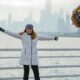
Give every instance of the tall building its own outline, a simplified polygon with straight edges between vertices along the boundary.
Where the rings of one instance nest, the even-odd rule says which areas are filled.
[[[58,32],[64,32],[64,28],[65,30],[64,25],[64,16],[63,9],[60,9],[59,13],[58,14],[58,24],[57,22],[58,26]]]
[[[49,0],[47,0],[46,4],[45,9],[41,11],[41,15],[39,23],[40,28],[41,26],[40,31],[47,32],[56,32],[57,28],[57,15],[52,13],[51,1]]]
[[[65,12],[65,16],[64,17],[64,13],[63,9],[60,9],[59,15],[57,16],[59,16],[58,19],[58,32],[65,33],[71,33],[72,31],[70,20],[70,15],[66,13]]]
[[[71,30],[72,27],[70,22],[71,18],[70,20],[70,15],[68,14],[66,14],[66,22],[65,23],[66,27],[65,25],[66,31],[67,33],[71,33],[72,29]]]
[[[63,18],[59,18],[58,21],[58,32],[60,33],[64,33],[66,31],[65,27],[65,23]]]
[[[8,14],[8,18],[7,27],[11,28],[10,27],[12,26],[12,14],[10,13]]]

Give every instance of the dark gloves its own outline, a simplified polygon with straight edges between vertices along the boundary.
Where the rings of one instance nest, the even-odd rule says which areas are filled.
[[[4,29],[0,27],[0,31],[4,32],[5,30]]]
[[[56,42],[58,39],[58,37],[55,37]]]

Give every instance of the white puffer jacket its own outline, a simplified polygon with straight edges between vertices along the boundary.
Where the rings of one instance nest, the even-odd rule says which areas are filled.
[[[21,54],[19,63],[22,65],[38,65],[38,59],[37,50],[36,45],[37,47],[37,41],[40,40],[47,40],[45,39],[50,40],[54,40],[54,37],[50,36],[44,36],[38,35],[38,37],[36,39],[32,40],[30,35],[29,35],[26,33],[22,34],[24,35],[19,35],[19,33],[15,33],[5,30],[5,33],[9,35],[22,40],[22,45],[23,49],[22,47],[22,53]]]

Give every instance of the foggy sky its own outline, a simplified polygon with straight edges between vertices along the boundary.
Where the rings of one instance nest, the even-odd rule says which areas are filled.
[[[29,14],[32,10],[33,16],[34,19],[39,19],[40,15],[40,11],[45,8],[45,5],[47,0],[0,0],[0,20],[7,19],[8,14],[11,13],[13,15],[13,19],[16,20],[22,20],[29,15]],[[80,0],[48,0],[52,2],[52,11],[55,12],[53,11],[57,12],[57,9],[58,11],[61,7],[62,8],[70,14],[71,14],[72,10],[77,6],[79,5]]]

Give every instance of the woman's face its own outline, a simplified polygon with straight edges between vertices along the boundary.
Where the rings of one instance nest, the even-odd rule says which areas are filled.
[[[32,28],[27,28],[26,31],[28,34],[31,34],[33,30]]]

